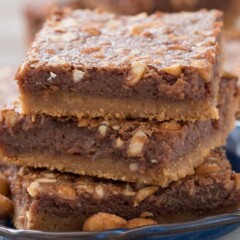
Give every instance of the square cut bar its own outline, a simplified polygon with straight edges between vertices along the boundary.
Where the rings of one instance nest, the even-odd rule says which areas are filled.
[[[52,117],[44,115],[28,116],[21,114],[17,108],[1,110],[0,133],[0,147],[1,157],[5,162],[32,167],[45,167],[49,169],[56,169],[60,171],[124,181],[158,185],[165,187],[171,182],[194,173],[194,169],[202,163],[204,158],[208,155],[211,149],[225,145],[225,141],[228,134],[234,126],[238,98],[236,86],[237,79],[226,79],[222,78],[218,106],[220,114],[220,119],[191,122],[179,122],[169,121],[161,122],[155,121],[125,120],[79,119],[73,117],[63,118]]]
[[[220,49],[219,45],[221,28],[221,12],[214,10],[189,13],[185,12],[173,14],[156,13],[152,15],[142,14],[135,16],[120,16],[99,11],[82,10],[68,11],[58,10],[50,17],[36,38],[24,62],[20,67],[16,76],[21,92],[21,98],[24,114],[45,114],[53,116],[101,117],[105,118],[145,118],[161,120],[192,120],[217,119],[219,115],[216,107],[220,78]]]
[[[100,212],[104,212],[118,215],[128,220],[134,218],[148,216],[161,223],[168,222],[184,221],[207,215],[234,211],[238,209],[240,201],[240,175],[231,171],[231,168],[223,150],[219,149],[212,152],[205,160],[204,164],[197,168],[195,174],[173,183],[166,188],[162,188],[155,186],[148,186],[136,184],[131,184],[67,174],[62,174],[42,170],[35,170],[24,168],[8,170],[6,172],[10,177],[12,195],[15,206],[14,224],[17,229],[39,230],[52,231],[67,231],[82,230],[83,222],[92,215]]]

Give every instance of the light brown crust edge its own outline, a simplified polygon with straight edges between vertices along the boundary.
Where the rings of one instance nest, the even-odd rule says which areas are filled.
[[[216,105],[216,101],[212,99],[203,100],[198,102],[190,101],[174,102],[164,101],[158,102],[153,100],[141,99],[143,100],[125,99],[110,99],[102,97],[80,96],[76,94],[65,93],[58,91],[57,92],[53,92],[46,96],[43,96],[36,93],[32,94],[22,93],[21,100],[24,114],[35,115],[44,113],[51,116],[56,116],[58,117],[65,116],[90,117],[88,118],[101,117],[106,119],[115,118],[124,119],[128,117],[135,118],[157,119],[159,121],[174,119],[176,121],[180,120],[191,121],[213,119],[219,119],[219,113]]]

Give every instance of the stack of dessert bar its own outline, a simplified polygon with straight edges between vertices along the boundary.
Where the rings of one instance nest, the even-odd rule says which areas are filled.
[[[99,11],[81,10],[56,10],[38,34],[16,76],[21,94],[21,103],[2,110],[0,126],[0,148],[2,159],[9,164],[15,164],[20,167],[9,167],[5,171],[9,177],[15,209],[14,222],[16,228],[56,231],[81,230],[85,220],[95,214],[100,213],[114,214],[127,220],[134,218],[149,218],[159,222],[182,219],[194,216],[218,213],[232,210],[238,207],[240,194],[240,179],[238,174],[232,172],[223,149],[218,148],[225,145],[227,136],[234,126],[238,98],[236,84],[237,78],[230,75],[222,75],[221,49],[220,42],[222,13],[217,10],[170,14],[156,13],[152,15],[120,16]],[[97,230],[93,226],[87,230]]]

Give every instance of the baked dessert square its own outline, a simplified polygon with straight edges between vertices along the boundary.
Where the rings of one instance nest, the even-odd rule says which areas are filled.
[[[184,221],[198,217],[214,214],[230,212],[238,209],[239,205],[240,189],[240,179],[239,174],[233,172],[223,150],[217,149],[210,154],[205,160],[204,164],[198,167],[195,174],[173,183],[166,188],[111,181],[68,174],[23,168],[18,169],[11,167],[4,172],[9,176],[11,186],[12,196],[15,207],[14,224],[17,229],[52,231],[69,231],[82,230],[82,226],[86,219],[96,213],[103,212],[117,215],[127,220],[140,217],[148,217],[161,223],[177,221]]]
[[[194,173],[194,169],[202,163],[204,158],[208,155],[211,149],[225,145],[226,138],[234,126],[238,99],[236,83],[238,78],[222,78],[218,106],[221,117],[217,120],[210,120],[191,122],[166,121],[162,122],[141,120],[143,119],[127,120],[81,119],[70,117],[60,118],[43,115],[26,115],[21,113],[21,109],[17,107],[3,109],[1,113],[0,126],[0,155],[4,162],[33,167],[45,167],[49,169],[56,169],[60,171],[124,181],[158,185],[165,187],[171,182],[183,178],[187,175]]]
[[[50,17],[36,38],[25,60],[19,69],[16,78],[20,87],[23,112],[30,115],[43,114],[54,116],[75,116],[79,118],[86,117],[92,118],[96,117],[125,119],[126,118],[139,118],[156,119],[160,121],[169,119],[194,121],[218,118],[217,101],[221,70],[220,63],[220,48],[219,43],[222,23],[221,19],[222,13],[217,10],[193,12],[186,12],[171,14],[156,13],[152,15],[142,14],[135,16],[119,16],[101,11],[79,10],[72,11],[68,10],[62,11],[58,10]]]

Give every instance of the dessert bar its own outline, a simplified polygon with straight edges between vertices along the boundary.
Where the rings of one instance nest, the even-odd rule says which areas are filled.
[[[17,229],[39,230],[50,231],[67,231],[82,230],[82,226],[86,219],[96,213],[102,212],[114,214],[127,220],[140,217],[149,217],[159,222],[170,222],[213,214],[229,212],[238,209],[239,205],[240,189],[240,179],[239,174],[233,172],[223,150],[217,149],[210,154],[205,160],[204,164],[197,169],[195,174],[186,178],[173,183],[168,188],[162,188],[155,186],[148,186],[103,180],[81,176],[51,172],[43,170],[35,170],[24,168],[17,169],[13,167],[6,171],[10,179],[13,200],[15,207],[14,224]]]
[[[16,78],[20,87],[23,112],[27,114],[45,114],[53,116],[101,117],[106,118],[144,118],[162,120],[188,120],[192,121],[218,118],[219,114],[216,106],[221,72],[220,61],[220,49],[219,45],[222,22],[221,21],[222,13],[215,10],[190,13],[185,12],[173,14],[156,13],[152,15],[142,14],[135,16],[120,16],[99,11],[81,10],[72,11],[68,10],[62,11],[58,10],[53,13],[37,36],[25,60],[19,69]]]
[[[170,182],[175,181],[188,175],[194,173],[194,168],[200,165],[211,149],[225,145],[226,137],[234,126],[236,109],[238,100],[236,83],[237,79],[222,78],[218,107],[220,114],[220,119],[191,122],[181,122],[171,121],[159,122],[155,121],[129,120],[78,119],[73,117],[57,118],[44,115],[23,115],[18,107],[9,108],[1,110],[0,133],[0,147],[1,157],[5,162],[34,167],[45,167],[49,169],[56,169],[60,171],[125,181],[159,185],[163,187],[167,186]]]

